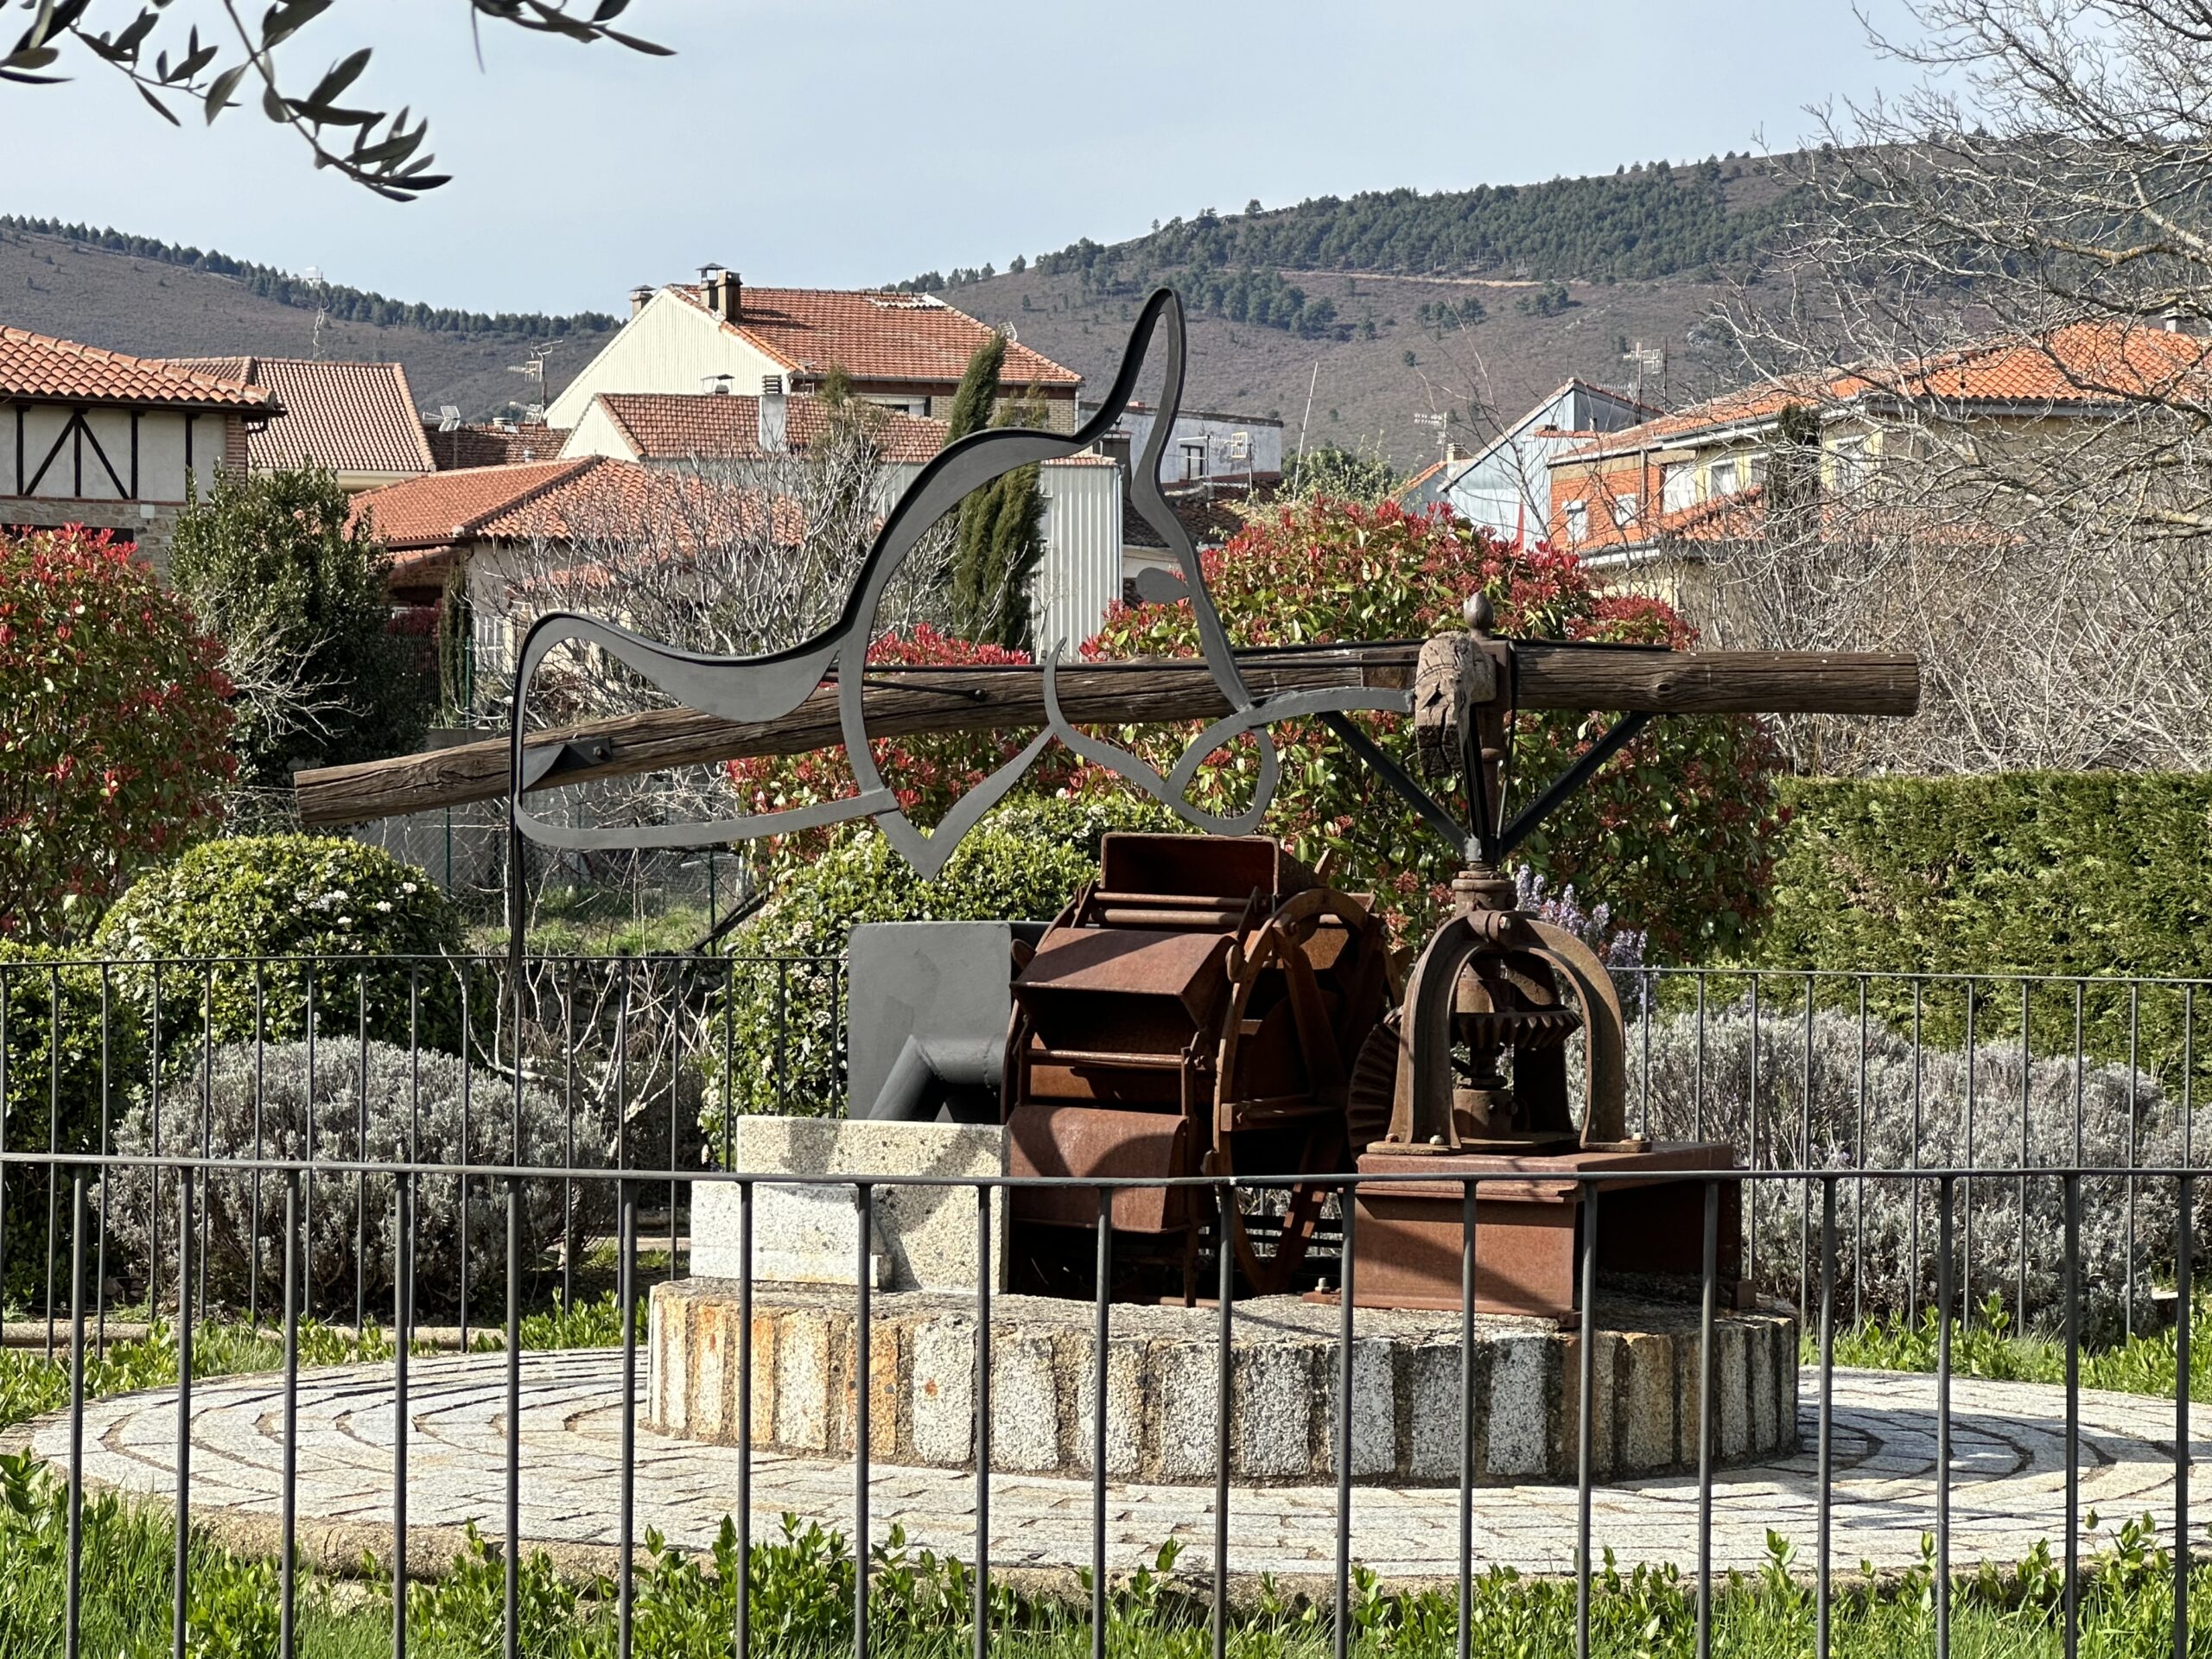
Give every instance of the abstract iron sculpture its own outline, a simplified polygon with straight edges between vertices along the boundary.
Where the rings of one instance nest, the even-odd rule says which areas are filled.
[[[1071,435],[1020,428],[991,428],[948,446],[925,466],[886,517],[836,621],[810,640],[777,652],[747,657],[702,654],[674,648],[601,620],[562,611],[541,616],[524,636],[511,702],[508,810],[513,829],[543,843],[578,850],[686,847],[784,834],[872,816],[896,849],[925,878],[936,875],[963,836],[1014,785],[1054,737],[1080,756],[1138,784],[1200,830],[1239,836],[1255,829],[1272,801],[1280,777],[1280,757],[1266,728],[1274,721],[1319,715],[1336,721],[1351,710],[1410,711],[1411,696],[1402,691],[1351,687],[1294,691],[1261,699],[1250,690],[1206,587],[1195,544],[1159,489],[1159,465],[1182,397],[1185,336],[1181,302],[1166,288],[1147,299],[1107,397],[1096,415]],[[907,817],[875,766],[864,715],[865,660],[885,588],[929,528],[975,489],[1019,467],[1071,455],[1092,447],[1128,410],[1148,346],[1157,332],[1163,343],[1165,384],[1141,461],[1134,467],[1129,489],[1138,512],[1174,552],[1196,616],[1204,659],[1232,710],[1194,737],[1166,775],[1131,752],[1076,729],[1064,716],[1055,690],[1056,658],[1045,663],[1046,729],[954,805],[927,835]],[[534,772],[525,763],[524,713],[534,674],[550,652],[571,640],[599,648],[690,709],[734,721],[766,722],[787,715],[825,682],[836,683],[844,747],[859,788],[855,796],[779,811],[679,824],[576,828],[550,823],[524,810],[524,796],[561,752],[542,750]],[[1249,732],[1258,740],[1261,769],[1249,805],[1230,817],[1192,807],[1185,795],[1200,762],[1220,746]]]

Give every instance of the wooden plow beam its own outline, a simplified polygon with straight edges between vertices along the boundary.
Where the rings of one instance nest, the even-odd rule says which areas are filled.
[[[1754,713],[1903,715],[1916,711],[1919,695],[1918,660],[1910,655],[1783,652],[1697,652],[1512,641],[1513,702],[1518,709],[1689,714]],[[525,740],[525,769],[533,790],[756,756],[799,753],[842,745],[837,684],[826,681],[782,719],[738,723],[683,709],[655,710],[531,734]],[[302,825],[325,828],[504,798],[508,785],[508,741],[505,737],[295,775],[296,797]],[[1042,668],[871,668],[863,691],[866,725],[872,737],[1042,726],[1046,718]],[[1068,665],[1057,671],[1058,702],[1072,725],[1103,727],[1220,718],[1230,706],[1202,659],[1153,658]],[[1238,670],[1255,697],[1292,691],[1357,687],[1412,691],[1421,641],[1238,652]]]

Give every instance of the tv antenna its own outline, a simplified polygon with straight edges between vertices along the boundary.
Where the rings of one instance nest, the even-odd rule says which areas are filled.
[[[461,411],[458,406],[449,404],[440,405],[438,430],[442,433],[448,433],[458,429],[462,423]]]
[[[1643,402],[1646,372],[1655,372],[1658,378],[1662,397],[1666,395],[1669,360],[1667,343],[1663,340],[1656,347],[1646,347],[1639,339],[1631,350],[1623,353],[1622,360],[1635,365],[1633,397],[1637,403]]]

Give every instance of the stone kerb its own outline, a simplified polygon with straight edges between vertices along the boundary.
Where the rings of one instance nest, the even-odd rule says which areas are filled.
[[[1239,1303],[1235,1320],[1230,1467],[1243,1483],[1333,1480],[1338,1311],[1288,1297]],[[1217,1315],[1211,1309],[1117,1306],[1107,1357],[1109,1474],[1142,1481],[1205,1483],[1214,1478]],[[1457,1315],[1362,1311],[1357,1322],[1353,1363],[1352,1478],[1377,1484],[1456,1483],[1461,1377]],[[884,1292],[874,1299],[871,1455],[888,1464],[959,1468],[973,1466],[976,1325],[972,1294]],[[1092,1458],[1092,1308],[1086,1303],[1008,1294],[992,1303],[993,1468],[1011,1472],[1088,1475]],[[1596,1472],[1606,1479],[1695,1469],[1698,1332],[1694,1309],[1624,1300],[1602,1305],[1593,1434]],[[812,1287],[755,1284],[753,1325],[753,1438],[756,1448],[806,1455],[850,1455],[855,1414],[853,1293]],[[1475,1358],[1477,1482],[1573,1481],[1577,1454],[1579,1334],[1537,1321],[1485,1318],[1479,1322]],[[741,1365],[736,1283],[695,1277],[653,1289],[645,1423],[663,1435],[735,1446]],[[1721,1314],[1714,1332],[1719,1462],[1743,1464],[1796,1447],[1797,1326],[1787,1313],[1757,1310]]]

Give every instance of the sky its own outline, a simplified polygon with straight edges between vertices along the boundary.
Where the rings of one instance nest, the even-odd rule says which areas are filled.
[[[480,72],[462,0],[345,0],[286,47],[279,65],[302,86],[357,45],[376,48],[356,98],[426,112],[447,186],[411,204],[391,204],[310,163],[304,147],[250,107],[168,128],[110,70],[79,53],[67,86],[0,86],[0,155],[39,160],[10,168],[0,211],[108,225],[411,300],[486,310],[624,310],[626,291],[720,261],[760,285],[858,286],[1143,232],[1156,219],[1401,186],[1434,190],[1611,171],[1621,163],[1787,147],[1813,128],[1807,107],[1901,84],[1907,73],[1872,52],[1848,0],[1504,0],[1125,3],[1118,7],[951,0],[929,6],[821,0],[633,0],[625,26],[676,50],[671,60],[484,28]],[[214,0],[175,0],[172,18],[216,23]],[[1903,0],[1876,0],[1875,21],[1895,27]]]

